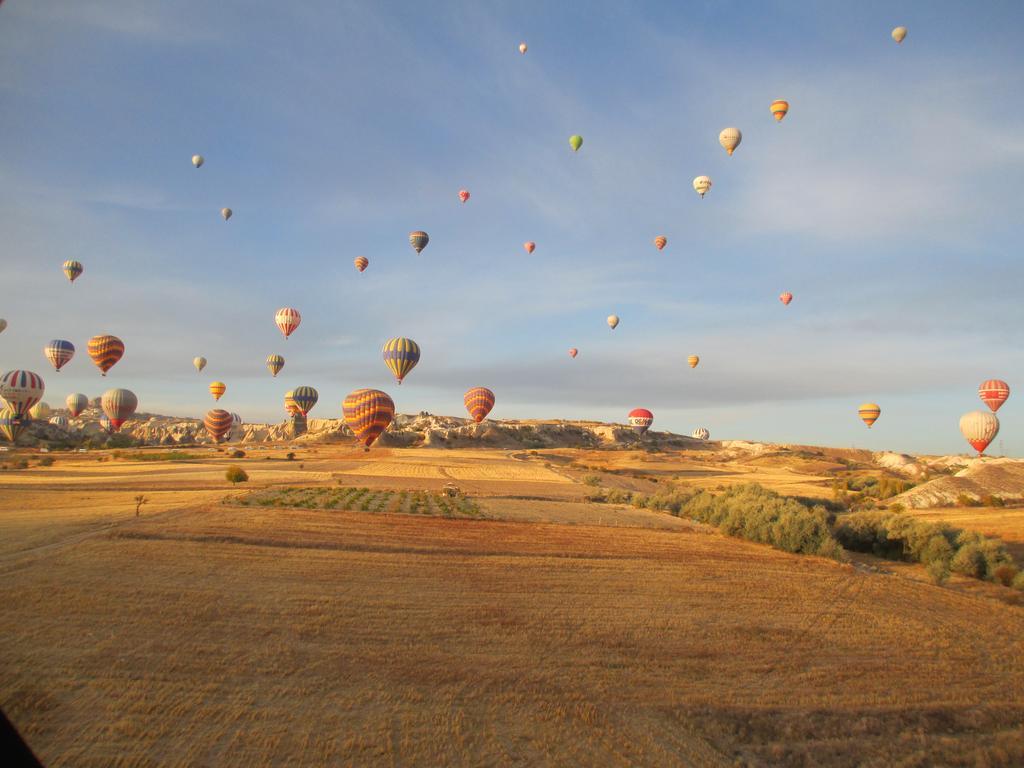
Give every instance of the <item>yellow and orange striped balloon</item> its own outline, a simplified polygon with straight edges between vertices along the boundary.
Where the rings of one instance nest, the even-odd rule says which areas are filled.
[[[776,100],[771,103],[770,109],[777,122],[781,122],[788,112],[789,108],[788,102],[784,100]]]
[[[698,365],[700,360],[699,356],[695,355],[689,355],[687,360],[689,367],[694,368]]]
[[[215,401],[220,399],[226,391],[226,386],[223,382],[215,381],[209,385],[209,392],[214,397]]]
[[[876,403],[864,403],[858,408],[858,413],[863,422],[870,428],[880,416],[881,409]]]
[[[464,395],[464,404],[471,417],[478,423],[482,422],[487,416],[492,409],[495,403],[495,395],[490,389],[483,387],[475,387],[468,390]]]
[[[110,335],[99,335],[90,339],[87,346],[88,353],[94,363],[100,370],[102,375],[106,376],[107,371],[121,359],[125,350],[123,342],[117,337]]]
[[[344,399],[342,409],[347,424],[366,451],[389,426],[394,416],[395,408],[393,400],[383,391],[372,389],[360,389],[352,392]]]

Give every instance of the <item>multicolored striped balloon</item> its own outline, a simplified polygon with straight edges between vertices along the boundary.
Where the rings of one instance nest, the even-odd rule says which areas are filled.
[[[471,417],[478,423],[482,422],[487,416],[492,409],[495,403],[495,395],[490,389],[483,387],[475,387],[468,390],[464,395],[464,404]]]
[[[44,420],[49,418],[52,413],[52,409],[49,404],[43,401],[40,401],[29,410],[29,417],[34,420]]]
[[[776,100],[771,103],[770,109],[777,122],[781,122],[788,112],[789,108],[788,102],[784,100]]]
[[[980,398],[990,409],[993,413],[997,411],[1009,397],[1010,389],[1007,383],[1001,380],[987,380],[980,385],[978,392]]]
[[[0,379],[0,396],[11,410],[16,418],[23,419],[29,418],[29,412],[33,406],[41,400],[45,390],[44,380],[37,374],[33,372],[20,370],[13,370],[5,373]]]
[[[231,414],[225,410],[221,409],[213,409],[208,411],[204,418],[204,426],[207,432],[214,441],[218,443],[221,442],[231,429],[233,422]]]
[[[0,434],[9,442],[14,443],[18,437],[25,431],[31,422],[31,419],[27,417],[19,417],[11,408],[5,408],[0,411]]]
[[[109,418],[105,415],[101,415],[98,421],[98,425],[101,431],[109,435],[114,433],[115,431],[111,423]]]
[[[290,390],[284,394],[284,405],[286,413],[293,414],[299,413],[299,409],[293,398],[293,391]]]
[[[999,431],[1000,425],[998,418],[991,412],[973,411],[962,416],[959,423],[962,434],[981,456]]]
[[[793,294],[787,291],[780,294],[779,299],[784,305],[789,305],[793,299]]]
[[[50,424],[57,427],[61,429],[67,429],[69,422],[66,416],[60,415],[56,415],[49,419]]]
[[[696,368],[700,361],[699,356],[695,355],[689,355],[687,359],[687,363],[691,369]]]
[[[61,367],[71,360],[75,352],[75,346],[69,341],[57,339],[50,341],[43,349],[44,355],[59,373]]]
[[[111,389],[104,393],[101,400],[101,406],[104,413],[109,420],[111,432],[118,432],[125,421],[135,413],[138,403],[136,395],[127,389]]]
[[[395,377],[400,385],[404,378],[416,365],[420,361],[421,351],[417,343],[410,339],[402,337],[397,337],[388,340],[384,345],[382,351],[384,361]]]
[[[68,260],[63,263],[63,271],[70,282],[73,282],[81,275],[84,270],[83,265],[78,260]]]
[[[667,244],[667,238],[664,236],[659,236],[654,239],[654,243],[659,251],[663,249]]]
[[[291,391],[291,397],[298,410],[303,416],[307,416],[309,411],[315,406],[318,401],[318,393],[315,388],[308,386],[300,386]]]
[[[429,235],[423,231],[412,231],[409,236],[409,242],[417,253],[420,253],[426,247],[429,242]]]
[[[237,413],[233,412],[231,413],[232,423],[233,426],[241,426],[243,423],[243,418]]]
[[[111,335],[98,335],[89,340],[87,348],[89,355],[103,376],[121,359],[125,351],[125,346],[119,338]]]
[[[226,391],[226,384],[219,381],[213,381],[209,386],[209,391],[215,401],[220,399]]]
[[[359,389],[350,393],[345,399],[342,407],[345,420],[359,442],[364,444],[366,451],[389,426],[395,414],[395,406],[393,400],[383,391],[372,389]]]
[[[865,403],[859,406],[858,414],[862,421],[870,428],[876,422],[880,415],[881,409],[876,403]]]
[[[88,407],[89,403],[87,396],[80,393],[74,393],[67,396],[65,403],[68,410],[72,418],[76,418]]]
[[[289,307],[285,307],[278,310],[275,315],[275,323],[286,339],[298,328],[301,322],[301,316],[298,310]]]
[[[290,429],[293,437],[299,437],[307,433],[308,425],[307,419],[302,413],[296,412],[292,414],[290,422]]]
[[[285,360],[281,355],[275,354],[271,354],[265,359],[266,366],[275,378],[285,364]]]
[[[703,427],[699,427],[693,431],[692,436],[693,438],[704,441],[708,440],[710,437],[710,433],[708,429]]]
[[[354,259],[354,264],[357,270],[361,273],[368,267],[369,261],[365,256],[359,256]]]
[[[644,434],[649,428],[653,422],[654,418],[652,411],[642,408],[636,408],[629,412],[628,417],[628,421],[631,427],[640,435]]]

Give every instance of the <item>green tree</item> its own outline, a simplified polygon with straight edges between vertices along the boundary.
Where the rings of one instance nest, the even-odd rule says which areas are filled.
[[[240,482],[246,482],[249,478],[247,473],[240,467],[236,465],[231,465],[226,472],[226,479],[233,484],[236,484]]]

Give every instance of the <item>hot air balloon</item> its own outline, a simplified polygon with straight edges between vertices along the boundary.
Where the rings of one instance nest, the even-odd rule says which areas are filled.
[[[614,315],[609,315],[606,321],[609,327],[613,330],[616,328],[620,321],[618,316],[613,314]]]
[[[789,305],[793,299],[793,295],[789,292],[784,292],[779,296],[779,300],[785,305]]]
[[[20,417],[10,408],[5,408],[0,411],[0,435],[13,444],[23,431],[30,425],[31,420],[28,416]]]
[[[125,351],[125,346],[119,338],[111,335],[99,335],[90,339],[87,346],[88,353],[94,363],[100,370],[103,376],[121,359]]]
[[[306,417],[296,411],[291,415],[290,424],[291,433],[293,437],[298,437],[306,433],[308,427]]]
[[[297,329],[301,322],[301,316],[298,310],[286,307],[278,310],[275,316],[275,322],[286,339]]]
[[[243,418],[237,413],[233,412],[231,413],[232,423],[233,426],[241,426],[243,423]]]
[[[382,351],[383,359],[396,378],[397,382],[401,384],[404,378],[419,362],[421,351],[417,343],[410,339],[398,337],[390,339],[384,344]]]
[[[687,363],[691,369],[696,368],[700,360],[699,356],[695,355],[689,355],[687,359]]]
[[[281,355],[275,354],[270,354],[266,359],[266,366],[275,378],[285,364],[285,360]]]
[[[56,339],[50,341],[43,349],[44,355],[54,367],[56,371],[60,371],[61,367],[71,360],[75,351],[75,346],[69,341]]]
[[[967,440],[977,451],[980,457],[985,450],[998,433],[1000,425],[998,419],[992,412],[974,411],[961,416],[959,423],[960,431]]]
[[[293,398],[293,391],[290,390],[284,394],[284,406],[287,413],[292,414],[299,413],[299,408]]]
[[[465,189],[461,189],[458,194],[460,200],[464,204],[470,197],[470,192]]]
[[[659,251],[663,249],[667,244],[667,238],[664,236],[658,236],[653,241],[655,245]]]
[[[532,254],[535,250],[536,246],[535,242],[531,241],[524,242],[524,248],[528,254]]]
[[[309,386],[300,386],[291,391],[291,395],[292,399],[298,410],[303,416],[307,416],[309,411],[315,406],[318,400],[318,394],[317,390]]]
[[[738,147],[742,140],[742,135],[740,129],[733,127],[729,127],[722,130],[719,135],[719,142],[726,151],[728,155],[732,155],[736,147]]]
[[[48,403],[41,401],[37,403],[30,409],[29,414],[30,418],[34,420],[44,420],[50,417],[52,413],[52,409]]]
[[[698,427],[692,432],[692,437],[699,440],[706,441],[710,438],[710,433],[708,429],[704,427]]]
[[[225,410],[219,409],[211,409],[205,416],[203,423],[207,432],[216,443],[220,443],[230,430],[233,424],[232,415]]]
[[[647,431],[653,422],[654,417],[651,411],[641,408],[636,408],[628,413],[628,422],[635,432],[642,435]]]
[[[858,414],[862,421],[870,428],[871,428],[880,415],[880,407],[874,403],[864,403],[859,406]]]
[[[904,40],[907,34],[907,28],[902,26],[898,26],[892,30],[891,35],[895,42],[900,43]]]
[[[6,328],[8,324],[6,320],[2,318],[0,318],[0,333],[2,333]]]
[[[193,364],[197,372],[199,372],[203,370],[207,364],[206,357],[198,356],[193,359]]]
[[[495,403],[495,395],[490,389],[483,387],[475,387],[468,390],[464,395],[464,404],[471,417],[478,423],[482,422],[487,416],[492,409]]]
[[[126,389],[111,389],[103,394],[101,402],[102,410],[109,420],[112,433],[119,431],[123,423],[134,414],[138,404],[137,395]]]
[[[990,409],[993,413],[999,410],[1003,403],[1008,399],[1010,392],[1009,386],[1005,381],[999,380],[987,380],[980,385],[978,392],[980,398]]]
[[[429,235],[423,231],[412,231],[409,236],[409,242],[417,253],[420,253],[426,247],[429,242]]]
[[[569,142],[574,152],[578,151],[581,146],[582,146],[583,140],[582,136],[578,135],[574,135],[569,138]]]
[[[66,407],[72,418],[76,418],[88,407],[89,403],[88,399],[84,394],[78,393],[74,393],[67,396],[65,401]]]
[[[226,207],[221,209],[221,213],[222,217],[225,221],[229,220],[232,217],[233,213],[232,209]]]
[[[217,402],[222,397],[226,390],[226,386],[223,382],[215,381],[209,385],[209,392]]]
[[[354,259],[354,264],[356,268],[359,272],[363,272],[367,267],[370,261],[364,256],[359,256]]]
[[[578,352],[577,348],[569,348],[568,352],[571,358],[575,358],[578,354]]]
[[[45,390],[45,384],[39,375],[29,371],[13,370],[5,373],[0,379],[0,396],[18,419],[30,419],[29,412],[33,406],[41,400]]]
[[[197,154],[192,156],[192,163],[196,169],[202,166],[204,162],[204,158],[200,155]]]
[[[101,431],[109,435],[114,433],[116,431],[113,427],[109,418],[105,415],[101,415],[98,421],[98,425]]]
[[[83,265],[78,260],[68,260],[63,263],[63,270],[69,281],[74,282],[82,273],[84,269]]]
[[[383,391],[372,389],[359,389],[350,393],[345,399],[342,407],[345,421],[356,437],[357,441],[362,442],[366,451],[387,428],[394,417],[395,407],[393,400]]]
[[[693,186],[696,192],[703,198],[708,190],[709,191],[712,186],[712,180],[707,176],[698,176],[693,181]]]
[[[69,422],[65,416],[61,415],[57,415],[50,418],[49,421],[50,424],[57,427],[61,429],[67,429]]]
[[[771,103],[770,109],[777,122],[781,122],[788,112],[789,106],[788,102],[784,100],[776,100]]]
[[[518,49],[521,54],[525,54],[527,52],[528,48],[527,44],[525,42],[521,42],[518,47]]]

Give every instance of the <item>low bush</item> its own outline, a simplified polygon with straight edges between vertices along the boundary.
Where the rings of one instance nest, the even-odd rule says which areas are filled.
[[[227,480],[233,484],[236,484],[240,482],[246,482],[249,478],[247,473],[240,467],[236,465],[231,465],[226,471],[225,476]]]
[[[599,475],[591,474],[587,474],[582,478],[582,482],[586,485],[591,486],[601,486],[601,478]]]
[[[52,466],[55,462],[54,457],[50,456],[44,456],[39,459],[38,464],[39,466],[46,467]]]
[[[233,449],[229,454],[230,458],[238,459],[245,458],[246,454],[244,450],[238,449]]]
[[[1012,587],[1023,592],[1024,592],[1024,571],[1017,573],[1012,582]]]
[[[1005,586],[1011,586],[1018,575],[1019,571],[1017,567],[1011,564],[1003,564],[996,566],[993,570],[993,576],[995,581]]]

